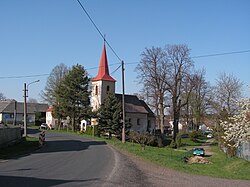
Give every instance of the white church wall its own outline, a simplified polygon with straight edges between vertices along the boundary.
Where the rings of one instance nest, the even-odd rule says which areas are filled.
[[[131,128],[132,131],[141,132],[146,132],[147,130],[147,122],[148,124],[147,114],[133,113],[126,113],[126,119],[130,121],[131,125],[132,125]]]

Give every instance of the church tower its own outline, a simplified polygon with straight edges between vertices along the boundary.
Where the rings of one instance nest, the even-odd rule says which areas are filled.
[[[116,80],[112,78],[109,74],[108,61],[107,59],[106,48],[105,44],[104,44],[98,72],[97,76],[92,79],[92,83],[91,104],[92,110],[94,111],[98,110],[100,106],[104,101],[104,100],[106,97],[108,92],[116,93],[115,92],[115,84]]]

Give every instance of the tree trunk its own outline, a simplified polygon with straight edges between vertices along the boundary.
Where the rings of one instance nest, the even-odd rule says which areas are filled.
[[[180,113],[181,101],[179,98],[178,106],[176,102],[174,107],[176,107],[172,110],[174,110],[174,118],[173,125],[174,129],[173,138],[175,142],[176,140],[177,135],[179,132],[179,128],[178,128]]]
[[[160,105],[160,125],[161,133],[164,134],[164,104],[162,99],[161,98]]]

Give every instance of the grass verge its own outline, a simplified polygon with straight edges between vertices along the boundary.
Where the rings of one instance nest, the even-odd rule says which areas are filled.
[[[180,150],[176,150],[169,148],[163,148],[153,147],[147,146],[145,150],[141,150],[140,145],[128,142],[124,144],[117,140],[108,140],[107,142],[111,144],[117,148],[128,152],[140,157],[144,159],[165,167],[189,173],[208,176],[231,179],[239,179],[250,180],[250,162],[240,158],[235,157],[231,158],[228,158],[225,153],[219,150],[218,146],[212,146],[211,148],[214,153],[214,155],[210,157],[205,157],[212,163],[208,164],[188,164],[183,161],[183,157],[187,155],[189,152],[184,152]]]
[[[39,144],[38,142],[38,138],[32,137],[25,137],[27,138],[22,138],[22,140],[18,143],[14,145],[3,148],[0,149],[0,159],[8,159],[22,156],[30,153],[38,149]]]

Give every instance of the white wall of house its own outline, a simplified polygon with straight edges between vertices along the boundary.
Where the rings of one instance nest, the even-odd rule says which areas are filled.
[[[0,113],[0,122],[2,122],[2,113]]]
[[[14,119],[14,114],[5,114],[1,113],[0,116],[0,122],[11,124],[13,123]],[[35,114],[27,114],[27,124],[30,124],[35,123]],[[17,113],[16,116],[16,123],[19,124],[23,124],[23,114]]]
[[[178,125],[178,129],[181,130],[183,129],[183,126],[179,121]],[[172,129],[173,129],[173,121],[171,121],[169,122]]]

